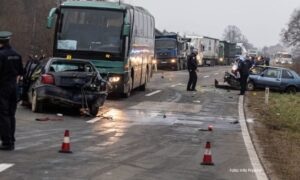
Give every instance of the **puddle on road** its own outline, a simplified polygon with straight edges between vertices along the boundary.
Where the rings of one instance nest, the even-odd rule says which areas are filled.
[[[165,102],[158,102],[146,101],[138,104],[129,108],[129,109],[140,110],[155,111],[170,112],[195,113],[199,113],[201,110],[202,106],[200,105],[191,104],[185,103]]]

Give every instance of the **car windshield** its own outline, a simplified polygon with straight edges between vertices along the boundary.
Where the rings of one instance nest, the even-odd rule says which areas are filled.
[[[262,67],[255,67],[251,69],[250,73],[254,75],[256,75],[261,74],[264,70],[264,68]]]
[[[123,23],[123,12],[119,11],[100,10],[88,9],[70,9],[66,8],[62,9],[61,18],[60,31],[57,35],[57,49],[62,50],[93,51],[101,52],[120,53],[121,51],[121,43],[122,45],[121,35]]]
[[[172,40],[156,40],[156,46],[155,44],[156,49],[161,49],[165,48],[170,49],[176,48],[176,41]]]
[[[49,71],[52,72],[93,72],[93,69],[91,64],[86,62],[70,61],[54,61],[50,66],[50,67]]]

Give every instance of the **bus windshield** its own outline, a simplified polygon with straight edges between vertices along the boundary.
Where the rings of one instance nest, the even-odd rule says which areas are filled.
[[[176,41],[174,40],[156,40],[156,46],[155,44],[156,49],[164,49],[164,48],[168,49],[172,49],[176,48]]]
[[[122,42],[121,35],[123,23],[123,19],[124,13],[120,11],[99,10],[93,9],[85,9],[63,8],[61,12],[60,19],[60,23],[58,28],[57,37],[57,49],[62,50],[85,51],[105,52],[114,53],[121,53],[121,46]]]

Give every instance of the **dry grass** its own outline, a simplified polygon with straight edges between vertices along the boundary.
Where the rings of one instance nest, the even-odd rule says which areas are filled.
[[[254,126],[254,131],[258,138],[260,146],[263,150],[262,155],[271,165],[279,179],[298,180],[300,176],[300,105],[300,94],[294,95],[271,93],[270,98],[270,105],[266,106],[264,103],[264,93],[259,91],[255,97],[252,93],[248,98],[248,108],[254,115],[257,122]]]

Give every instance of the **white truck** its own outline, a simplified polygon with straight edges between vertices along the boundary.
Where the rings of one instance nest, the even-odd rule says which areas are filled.
[[[186,37],[191,39],[191,41],[190,45],[194,48],[198,50],[198,57],[197,55],[198,65],[205,66],[203,65],[213,66],[217,64],[219,57],[219,39],[212,38],[204,36],[188,36]]]
[[[286,52],[278,52],[277,54],[276,52],[275,58],[275,60],[274,58],[276,64],[293,64],[292,55]]]

